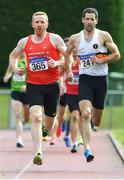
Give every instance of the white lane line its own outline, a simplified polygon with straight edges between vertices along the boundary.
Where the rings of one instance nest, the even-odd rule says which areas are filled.
[[[18,180],[29,168],[32,164],[32,160],[29,160],[31,161],[27,164],[26,165],[15,177],[14,180]]]
[[[15,176],[13,180],[19,180],[19,179],[29,168],[32,164],[33,159],[31,160],[30,160],[22,170]],[[43,148],[43,152],[46,150],[49,145],[49,141],[48,144],[46,141],[46,144]]]
[[[2,136],[0,134],[0,147],[2,147]],[[2,154],[0,152],[0,162],[2,162]],[[0,163],[0,171],[2,171],[2,163]]]

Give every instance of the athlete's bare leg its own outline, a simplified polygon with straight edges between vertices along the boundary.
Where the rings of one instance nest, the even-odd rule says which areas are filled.
[[[70,115],[70,132],[71,136],[72,144],[71,152],[74,153],[76,153],[77,152],[79,148],[77,140],[79,133],[79,111],[77,110],[75,110],[71,112]]]
[[[66,106],[63,106],[59,105],[58,109],[57,112],[58,110],[57,116],[58,124],[58,128],[60,128],[62,124],[63,120],[64,113],[66,108]]]
[[[16,135],[17,141],[22,139],[23,126],[22,121],[23,123],[23,105],[20,101],[14,100],[12,98],[11,102],[12,104],[12,108],[15,116],[16,124]]]
[[[45,121],[44,119],[45,127],[50,131],[51,131],[54,125],[54,123],[55,117],[46,116],[45,114]]]
[[[92,105],[91,105],[90,101],[86,100],[83,100],[79,102],[80,112],[81,110],[80,125],[80,132],[82,136],[84,143],[84,149],[90,149],[90,139],[91,127],[90,123],[91,117],[91,109]]]
[[[41,140],[42,134],[42,127],[41,129],[42,125],[42,117],[43,117],[42,115],[43,111],[41,106],[37,105],[33,105],[35,106],[31,106],[30,109],[30,114],[31,126],[31,130],[33,142],[34,146],[35,154],[39,152],[40,153],[42,154],[41,147],[42,149],[42,138]]]
[[[29,121],[29,105],[23,105],[24,113],[24,123],[28,123]]]
[[[52,130],[50,132],[51,138],[50,145],[52,145],[56,144],[56,134],[58,126],[58,122],[56,116],[54,119],[53,127],[52,125]]]
[[[70,118],[70,125],[71,139],[73,143],[74,144],[77,140],[77,139],[79,132],[79,112],[80,111],[76,110],[72,112],[71,111]]]
[[[92,106],[90,101],[86,100],[83,100],[79,102],[79,107],[81,112],[80,123],[80,132],[82,136],[84,143],[84,155],[86,159],[87,162],[91,162],[94,158],[94,157],[91,152],[90,147],[90,142],[91,126],[90,122],[91,118]]]
[[[103,110],[99,109],[93,108],[92,115],[92,122],[93,122],[95,126],[99,127],[100,126],[103,113]]]

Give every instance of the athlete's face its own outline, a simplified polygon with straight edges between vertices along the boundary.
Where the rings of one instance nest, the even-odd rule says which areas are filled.
[[[47,29],[48,25],[48,21],[46,16],[44,15],[36,15],[38,16],[34,16],[32,22],[32,26],[34,30],[37,35],[41,35],[42,33],[43,32]]]
[[[98,22],[98,18],[97,20],[94,13],[86,13],[84,18],[82,18],[82,21],[84,25],[84,29],[89,32],[93,31],[95,27]]]

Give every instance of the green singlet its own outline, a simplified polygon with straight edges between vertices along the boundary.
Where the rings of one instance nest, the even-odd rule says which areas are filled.
[[[26,68],[27,67],[26,64],[26,59],[19,59],[18,62],[18,67],[22,67],[25,68],[25,74],[21,76],[15,73],[13,73],[11,81],[11,91],[17,91],[22,92],[21,87],[26,85],[26,81],[27,77]]]

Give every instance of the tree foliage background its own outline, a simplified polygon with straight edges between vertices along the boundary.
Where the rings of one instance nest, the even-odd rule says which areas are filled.
[[[5,72],[8,65],[8,61],[9,55],[12,50],[16,45],[19,39],[23,37],[27,36],[33,32],[31,25],[31,17],[34,12],[39,10],[44,11],[48,14],[49,18],[49,26],[48,31],[56,33],[63,37],[69,36],[82,30],[83,27],[81,21],[81,15],[83,9],[89,7],[93,7],[97,9],[99,13],[99,23],[97,27],[104,30],[108,31],[112,36],[115,42],[118,46],[120,50],[121,54],[121,61],[117,63],[113,64],[109,66],[110,71],[117,71],[124,72],[124,64],[123,60],[124,50],[123,43],[124,45],[124,35],[123,31],[124,27],[124,14],[123,16],[124,0],[101,0],[103,1],[97,0],[59,0],[25,0],[27,1],[21,0],[0,0],[0,55],[0,82],[2,82],[3,76]]]

